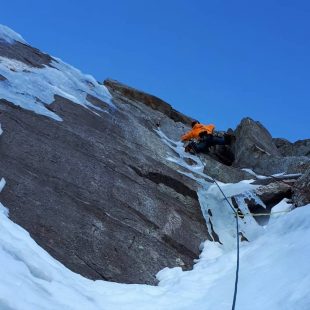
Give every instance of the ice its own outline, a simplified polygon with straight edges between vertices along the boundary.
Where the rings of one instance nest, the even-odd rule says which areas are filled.
[[[256,188],[247,181],[243,181],[235,184],[220,184],[221,188],[227,197],[229,204],[226,200],[219,189],[215,184],[211,185],[207,190],[203,188],[198,191],[198,195],[203,215],[205,217],[209,233],[213,230],[217,233],[220,240],[223,245],[223,249],[229,251],[235,248],[236,241],[236,224],[234,208],[230,197],[235,196],[237,200],[239,208],[244,215],[244,218],[239,218],[239,230],[250,242],[262,233],[263,227],[259,225],[251,215],[247,205],[242,202],[245,197],[254,195],[250,190]],[[245,196],[240,197],[240,201],[238,201],[238,197],[241,193]]]
[[[92,76],[82,74],[80,71],[58,59],[52,61],[51,66],[46,66],[43,68],[35,68],[27,65],[17,60],[0,57],[0,74],[7,79],[0,82],[0,98],[5,99],[25,109],[33,111],[38,114],[44,115],[58,121],[63,119],[46,107],[54,101],[54,96],[58,95],[68,99],[90,110],[94,113],[97,111],[107,112],[93,104],[87,100],[87,93],[101,100],[111,106],[115,108],[112,102],[110,94],[105,86],[98,83]]]
[[[6,42],[11,44],[15,42],[16,41],[26,44],[26,42],[22,37],[21,35],[15,32],[7,26],[3,25],[0,24],[0,40],[6,41]]]
[[[4,178],[3,177],[0,181],[0,193],[4,187],[6,183]]]
[[[281,177],[281,179],[290,178],[295,178],[293,177],[297,178],[301,176],[303,174],[299,173],[290,174],[282,173],[278,173],[280,174],[275,174],[271,176],[277,178],[277,177]]]
[[[170,148],[176,153],[180,156],[179,157],[175,156],[176,157],[167,156],[167,160],[175,163],[181,167],[182,167],[188,170],[187,174],[181,171],[178,172],[186,174],[191,177],[197,181],[197,180],[201,181],[202,180],[198,178],[193,175],[200,175],[201,177],[210,179],[210,183],[212,180],[210,177],[203,173],[204,168],[204,164],[200,158],[189,153],[186,153],[184,150],[183,142],[179,141],[175,141],[170,139],[159,129],[155,130],[155,131],[165,144]],[[186,159],[190,159],[194,161],[197,164],[193,165],[189,165],[186,161]]]
[[[256,177],[258,179],[267,179],[271,177],[277,178],[281,177],[281,179],[284,179],[286,177],[290,178],[295,177],[297,178],[298,177],[302,175],[299,173],[291,174],[287,174],[284,172],[279,173],[275,174],[274,174],[270,176],[259,175],[255,173],[252,169],[246,168],[244,168],[240,170],[242,170],[249,173]]]
[[[268,178],[267,176],[259,175],[255,173],[252,169],[246,168],[242,168],[244,169],[240,169],[242,170],[249,173],[250,174],[254,176],[258,179],[264,179]]]

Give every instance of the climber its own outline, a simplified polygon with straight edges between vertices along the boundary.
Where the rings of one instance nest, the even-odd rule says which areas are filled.
[[[200,124],[200,122],[196,120],[191,122],[192,129],[181,137],[181,141],[185,142],[190,141],[185,147],[185,151],[193,154],[202,152],[209,153],[209,147],[217,145],[226,145],[230,144],[231,140],[231,133],[224,133],[224,136],[215,135],[214,128],[216,127],[212,124],[206,125]]]

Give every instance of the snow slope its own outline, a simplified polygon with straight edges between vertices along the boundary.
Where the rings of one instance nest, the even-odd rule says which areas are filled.
[[[84,73],[54,57],[52,63],[41,68],[33,67],[14,59],[10,59],[0,56],[0,73],[6,80],[0,80],[0,99],[5,99],[23,108],[52,118],[61,122],[61,118],[46,107],[54,101],[54,96],[58,95],[68,99],[75,103],[90,109],[95,113],[96,110],[104,111],[87,100],[87,93],[113,106],[110,94],[105,86],[98,83],[92,76],[83,74]],[[5,26],[0,25],[0,40],[5,41],[9,44],[13,44],[17,41],[25,43],[21,36],[17,34],[12,30]]]
[[[231,309],[233,293],[236,263],[235,239],[226,237],[223,245],[207,241],[202,245],[202,252],[192,271],[183,272],[180,268],[165,268],[156,275],[160,281],[157,287],[142,285],[131,285],[89,280],[70,271],[54,259],[34,242],[26,231],[11,221],[8,216],[8,210],[0,203],[0,262],[5,268],[0,268],[0,309],[123,309],[224,309]],[[310,308],[310,266],[309,262],[310,246],[310,225],[308,219],[310,215],[310,205],[293,210],[289,213],[272,217],[267,227],[260,227],[259,233],[253,233],[251,242],[241,244],[240,259],[240,274],[236,309],[253,309],[292,309],[305,310]],[[212,192],[216,208],[225,208],[229,211],[220,213],[222,223],[228,223],[235,218],[225,205],[214,187],[201,179],[201,183],[205,182],[205,190]],[[227,194],[246,191],[249,187],[248,183],[242,182],[237,184],[227,184],[223,186]],[[190,168],[193,175],[198,171],[202,174],[199,160],[196,166]],[[284,200],[276,209],[281,210],[290,207]],[[201,199],[202,209],[209,207],[204,205],[206,201]],[[183,166],[182,158],[188,155],[183,153],[179,163]],[[258,231],[254,225],[254,232]],[[5,185],[3,180],[0,184]]]

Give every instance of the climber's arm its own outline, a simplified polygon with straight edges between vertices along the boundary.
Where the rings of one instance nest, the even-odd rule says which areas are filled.
[[[181,138],[182,141],[184,142],[189,140],[193,138],[194,137],[193,132],[192,130],[184,134]]]

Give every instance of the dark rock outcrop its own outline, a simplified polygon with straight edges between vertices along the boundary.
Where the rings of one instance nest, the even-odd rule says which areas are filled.
[[[291,198],[292,194],[292,189],[291,185],[288,184],[283,181],[278,181],[280,182],[273,182],[267,185],[263,186],[261,186],[255,190],[255,194],[263,201],[268,210],[269,210],[278,203],[285,198]]]
[[[181,122],[188,125],[191,123],[192,119],[185,115],[177,111],[171,107],[172,106],[159,98],[136,89],[128,86],[117,81],[109,79],[104,81],[104,84],[114,95],[115,98],[119,95],[128,99],[142,103],[152,108],[153,109],[161,112],[176,122]]]
[[[292,199],[296,206],[300,207],[310,203],[310,167],[296,182],[293,188],[293,195]]]
[[[225,183],[234,183],[238,182],[242,180],[249,179],[249,180],[254,178],[253,175],[234,167],[228,166],[211,157],[207,155],[200,155],[203,160],[205,165],[204,169],[204,173],[214,178],[215,179]]]
[[[258,122],[256,122],[249,118],[244,118],[238,126],[235,132],[236,138],[235,144],[233,146],[235,157],[234,166],[244,168],[252,168],[256,173],[268,175],[284,172],[287,173],[304,173],[310,166],[310,158],[305,156],[287,156],[283,157],[276,146],[269,132]]]
[[[29,45],[20,42],[16,42],[13,44],[9,44],[5,42],[0,42],[0,56],[5,57],[11,59],[17,60],[29,66],[33,67],[42,68],[46,65],[50,65],[51,61],[54,60],[50,55],[46,54],[35,48]]]
[[[231,166],[234,163],[235,157],[234,153],[229,145],[216,145],[218,146],[211,147],[210,150],[210,154],[213,158],[227,166]]]
[[[278,138],[274,138],[273,140],[278,150],[282,156],[306,156],[310,157],[310,139],[300,140],[293,143],[292,143],[285,139]]]
[[[294,174],[303,173],[310,167],[310,157],[300,156],[278,157],[280,156],[272,157],[268,156],[263,156],[256,164],[253,168],[254,171],[260,174],[269,175],[280,173]]]
[[[238,126],[235,132],[236,141],[233,147],[235,156],[235,165],[244,168],[251,168],[256,166],[258,162],[267,157],[274,156],[278,156],[279,152],[273,142],[270,134],[264,126],[260,123],[253,120],[249,118],[244,118]]]

